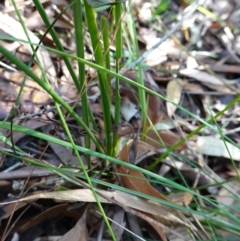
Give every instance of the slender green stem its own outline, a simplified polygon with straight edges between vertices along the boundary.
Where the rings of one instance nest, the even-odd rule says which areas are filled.
[[[109,38],[108,23],[106,18],[103,16],[101,16],[101,24],[103,40],[104,52],[105,65],[107,69],[111,69],[110,62],[110,55],[109,46],[110,48]],[[111,76],[107,75],[107,80],[110,84],[110,77]]]
[[[13,63],[21,70],[36,82],[46,91],[51,95],[54,100],[67,110],[70,115],[77,121],[80,126],[82,126],[87,133],[96,145],[98,149],[102,152],[104,152],[100,144],[92,132],[79,116],[78,116],[66,102],[53,90],[52,90],[48,84],[43,81],[30,70],[27,66],[8,51],[2,46],[0,44],[0,52]]]
[[[116,73],[119,73],[120,69],[120,63],[122,56],[122,27],[121,23],[122,9],[122,4],[117,4],[114,9],[115,15],[116,37],[116,63],[115,61],[116,69]],[[115,108],[114,125],[117,126],[118,126],[120,119],[120,112],[121,100],[119,90],[119,80],[120,79],[116,78],[115,87]],[[113,146],[115,147],[117,143],[118,138],[118,134],[117,130],[114,134],[113,139]],[[112,150],[115,152],[113,152],[115,155],[116,150]]]
[[[193,195],[195,195],[204,199],[204,200],[208,200],[208,198],[201,195],[193,190],[183,186],[169,179],[154,173],[142,168],[115,158],[108,155],[103,154],[89,149],[87,149],[81,146],[76,146],[76,149],[81,152],[85,154],[89,154],[90,155],[95,156],[101,159],[108,160],[113,163],[123,166],[129,169],[135,170],[140,172],[159,181],[159,183],[160,183],[169,187],[173,187],[179,190],[179,191],[188,192]],[[32,130],[22,126],[19,126],[14,124],[13,126],[13,130],[17,132],[32,136],[60,145],[73,149],[73,147],[71,143],[64,141],[52,136]],[[10,123],[5,123],[0,121],[0,124],[1,128],[5,129],[9,129],[10,127]]]
[[[128,24],[131,29],[132,34],[131,35],[133,43],[134,49],[135,54],[134,59],[138,59],[140,56],[139,48],[138,45],[137,34],[135,24],[133,20],[134,19],[133,14],[132,7],[130,3],[128,6],[129,18],[129,22]],[[145,92],[143,88],[138,88],[139,97],[141,109],[142,123],[142,129],[143,133],[145,133],[147,116],[147,112],[146,97]],[[136,67],[136,71],[137,81],[141,86],[144,86],[144,80],[142,72],[141,66],[139,63]]]
[[[109,82],[107,80],[106,73],[104,72],[99,72],[98,70],[98,81],[101,94],[101,99],[103,111],[104,126],[105,134],[106,147],[107,153],[111,153],[112,145],[112,140],[111,133],[112,129],[111,114],[111,86]],[[88,27],[91,38],[92,45],[94,52],[95,62],[99,65],[103,67],[104,65],[104,59],[102,45],[100,41],[98,28],[97,26],[94,9],[85,1],[85,10]]]
[[[95,137],[86,125],[81,119],[71,108],[67,103],[62,100],[62,98],[57,95],[57,93],[52,90],[49,85],[44,82],[39,78],[25,65],[20,61],[13,55],[0,45],[0,52],[12,62],[16,64],[17,67],[23,71],[30,77],[36,81],[41,87],[49,93],[56,102],[61,104],[68,112],[87,132],[90,137],[94,142],[100,151],[102,148],[98,142]],[[98,204],[98,206],[102,214],[106,224],[112,236],[113,240],[117,240],[116,239],[105,213],[93,187],[90,179],[88,175],[86,177],[91,189]],[[81,160],[81,159],[74,143],[65,121],[62,115],[60,115],[61,117],[61,121],[64,126],[65,131],[66,131],[72,147],[74,150],[76,156],[77,156],[78,160]],[[83,169],[85,175],[86,174],[87,174],[86,170]],[[61,113],[61,109],[58,109],[59,113]],[[55,108],[59,108],[57,104]],[[80,165],[82,166],[82,162],[80,161]]]
[[[80,166],[87,181],[95,199],[99,209],[102,214],[108,228],[114,240],[116,240],[116,239],[110,224],[109,223],[104,210],[102,206],[101,202],[97,194],[90,178],[87,171],[79,154],[76,146],[74,142],[70,132],[63,116],[64,115],[60,115],[60,119],[63,125],[65,131],[71,144],[74,151],[74,153],[79,161],[80,165]],[[58,113],[61,113],[61,111],[58,104],[56,106]]]
[[[225,147],[227,151],[232,164],[234,170],[237,175],[238,179],[240,179],[240,174],[239,176],[238,170],[236,166],[235,161],[233,159],[232,155],[226,142],[223,135],[221,128],[214,117],[210,108],[208,107],[210,106],[207,106],[210,114],[212,116],[213,120],[214,123],[217,128],[220,135],[223,141]]]
[[[111,88],[110,84],[107,80],[107,77],[105,73],[102,73],[98,71],[98,81],[101,94],[101,98],[103,111],[104,127],[105,133],[106,147],[107,153],[110,153],[112,148],[111,143],[111,132],[112,128],[111,121],[111,99],[109,99],[109,95],[111,98]],[[101,66],[104,66],[103,52],[102,45],[100,41],[98,29],[95,16],[95,12],[93,8],[85,1],[84,2],[86,17],[88,25],[88,29],[90,34],[92,45],[94,52],[95,62]],[[114,241],[115,239],[116,241],[115,233],[114,235],[113,231],[105,214],[103,212],[103,218]]]
[[[39,66],[41,66],[40,61],[38,59],[37,55],[35,56],[35,51],[34,47],[31,43],[31,39],[30,38],[27,30],[23,21],[20,13],[17,6],[15,1],[13,0],[12,1],[12,3],[14,7],[16,13],[18,17],[18,19],[28,40],[28,41],[33,52],[33,56],[29,62],[28,66],[30,67],[32,64],[34,59],[34,55],[37,59]],[[20,100],[27,77],[27,75],[24,75],[24,78],[22,83],[20,87],[20,89],[15,102],[15,106],[18,107],[20,103]]]
[[[77,52],[77,56],[84,59],[84,49],[83,22],[83,18],[82,14],[83,10],[81,0],[73,0],[76,2],[73,6],[73,11],[74,23],[76,43]],[[87,88],[86,84],[85,73],[85,65],[82,63],[78,62],[78,70],[79,68],[78,74],[80,85],[80,90],[79,94],[81,99],[82,105],[82,112],[83,120],[86,125],[89,125],[89,117],[88,115],[90,110],[89,107],[86,88]],[[85,146],[86,148],[90,148],[90,140],[89,136],[84,136],[85,142]],[[90,157],[91,156],[87,155],[87,159],[88,167],[89,171],[91,168],[91,162]]]
[[[51,24],[47,15],[42,5],[39,0],[33,0],[33,2],[39,13],[43,21],[47,28],[48,28],[52,25]],[[63,59],[71,76],[78,91],[80,91],[80,84],[78,79],[76,75],[72,65],[66,56],[62,58]],[[65,52],[65,51],[54,28],[51,28],[50,31],[51,37],[52,37],[54,42],[56,45],[57,49],[61,51],[61,52]]]
[[[44,46],[41,46],[44,48],[60,56],[67,56],[67,57],[85,64],[97,70],[102,73],[106,73],[116,78],[118,78],[129,84],[138,88],[141,88],[146,92],[155,96],[159,97],[162,101],[167,101],[177,107],[178,109],[183,111],[188,115],[198,121],[204,125],[200,128],[207,127],[217,133],[218,133],[216,129],[210,124],[206,121],[199,117],[195,115],[186,109],[179,105],[171,101],[167,98],[148,88],[126,77],[115,72],[105,68],[102,66],[93,63],[84,59],[78,58],[77,56],[68,54],[69,53],[62,52],[55,49]],[[50,88],[46,88],[40,79],[25,66],[22,62],[0,45],[0,52],[4,55],[18,67],[25,72],[26,71],[28,72],[29,76],[35,80],[41,87],[48,90]],[[58,102],[62,105],[63,100],[54,92],[54,91],[50,90],[48,91],[55,93],[54,96],[60,100],[62,102]],[[235,102],[240,100],[240,95],[234,99],[234,104]],[[180,140],[178,145],[181,145],[184,141],[185,140]],[[225,139],[231,142],[231,141],[228,137],[224,135]],[[5,37],[1,39],[10,39],[12,38]],[[217,115],[217,117],[218,117],[223,114],[221,111],[221,114]],[[19,41],[26,42],[22,40],[21,40],[17,40]],[[78,119],[79,124],[82,126],[79,121]],[[66,103],[63,105],[66,106]]]
[[[199,133],[202,129],[206,127],[206,126],[210,128],[216,132],[216,128],[215,130],[210,124],[216,120],[219,117],[224,114],[225,110],[226,111],[236,104],[240,100],[240,96],[237,96],[234,100],[227,105],[222,111],[220,111],[214,116],[207,121],[204,121],[200,119],[200,118],[196,116],[195,117],[199,118],[199,120],[199,121],[201,120],[202,125],[190,133],[184,138],[181,139],[172,146],[164,153],[159,157],[157,161],[156,161],[148,167],[148,170],[152,170],[155,167],[172,152],[181,145],[188,139]],[[236,144],[232,142],[229,138],[222,133],[221,135],[222,137],[223,138],[229,141],[234,145],[237,146]],[[185,110],[186,113],[189,111]],[[192,116],[194,117],[194,115]],[[217,133],[219,133],[218,131]]]

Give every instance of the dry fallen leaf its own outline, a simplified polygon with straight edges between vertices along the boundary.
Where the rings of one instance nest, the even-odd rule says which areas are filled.
[[[75,220],[79,220],[82,216],[84,212],[85,208],[85,206],[83,206],[79,209],[71,210],[69,210],[69,203],[62,203],[60,204],[55,205],[57,206],[50,207],[37,214],[36,214],[31,218],[31,222],[26,222],[22,224],[21,223],[18,229],[16,229],[20,232],[22,232],[26,231],[32,227],[35,227],[39,225],[47,220],[57,218],[61,216],[64,216],[73,218]]]
[[[147,143],[153,146],[158,149],[162,148],[166,147],[165,146],[169,148],[181,139],[179,135],[169,130],[158,130],[160,131],[149,130],[146,134],[145,138],[146,142]],[[186,144],[184,143],[177,148],[178,151],[183,150],[186,146]]]
[[[61,238],[57,241],[87,241],[88,239],[88,232],[86,224],[86,212],[84,212],[84,214],[82,216],[72,229],[68,232]]]
[[[124,186],[130,189],[139,191],[139,192],[152,196],[159,198],[163,200],[168,200],[164,195],[160,194],[157,190],[152,187],[143,174],[137,171],[130,169],[127,168],[123,166],[117,165],[117,169],[122,175],[120,176],[121,180],[122,181]],[[124,161],[129,162],[129,148],[130,150],[132,143],[133,145],[133,140],[129,140],[127,144],[124,146],[119,154],[119,158]]]
[[[122,234],[123,236],[124,229],[126,225],[125,216],[125,210],[123,208],[119,207],[118,208],[118,209],[114,214],[112,219],[113,221],[111,225],[112,227],[112,229],[114,233],[117,240],[121,240],[122,238]]]
[[[214,85],[219,85],[223,86],[226,82],[229,85],[235,84],[236,82],[237,81],[232,81],[225,79],[220,79],[220,77],[217,77],[206,72],[195,69],[183,69],[179,71],[180,73],[181,74],[188,77],[193,78],[203,83],[203,84],[206,83]]]
[[[159,97],[156,96],[148,93],[146,93],[147,109],[147,114],[152,123],[155,124],[164,119],[168,119],[167,115],[162,110],[162,102]],[[124,100],[126,97],[129,101],[126,103],[130,102],[132,106],[133,105],[136,105],[130,109],[130,113],[127,114],[133,117],[135,113],[136,115],[136,110],[133,108],[136,108],[139,112],[138,108],[139,106],[139,102],[137,98],[137,89],[134,87],[130,88],[124,87],[122,87],[120,91],[121,98]],[[145,85],[148,88],[152,90],[157,91],[155,87],[150,84],[146,82]],[[135,76],[129,73],[130,74],[126,75],[127,77],[132,79],[135,80]],[[149,123],[146,124],[149,125]]]
[[[153,125],[154,124],[158,123],[163,120],[168,119],[167,115],[161,109],[162,103],[160,99],[156,96],[149,94],[147,94],[146,97],[148,104],[147,113]],[[146,86],[151,89],[152,89],[151,86]]]
[[[186,192],[182,192],[178,193],[171,193],[168,195],[167,196],[168,200],[169,200],[174,203],[181,205],[189,205],[191,203],[192,199],[193,198],[191,194]]]
[[[52,142],[49,142],[49,145],[52,149],[57,157],[59,158],[60,162],[65,164],[66,165],[70,165],[74,166],[75,164],[77,167],[78,162],[77,158],[73,154],[72,150],[63,146],[57,144]],[[42,132],[46,134],[49,134],[50,130],[54,129],[55,126],[52,124],[48,124],[50,125],[43,126],[41,129]]]
[[[120,175],[119,176],[124,187],[155,197],[163,200],[168,201],[168,200],[164,195],[160,194],[157,190],[152,187],[143,174],[137,171],[130,169],[127,168],[123,166],[117,165],[117,170]],[[159,205],[159,210],[160,208],[162,213],[165,213],[164,218],[163,216],[159,217],[157,217],[154,215],[149,216],[155,218],[158,222],[162,223],[165,225],[170,225],[171,222],[176,222],[183,223],[178,217],[178,215],[176,211],[172,208],[167,207],[165,206]],[[130,150],[133,144],[134,144],[133,140],[130,140],[122,149],[119,154],[119,158],[125,162],[129,162]],[[149,223],[158,233],[160,237],[164,240],[168,240],[167,239],[162,229],[158,226],[157,226],[153,223]]]
[[[226,141],[225,142],[222,140],[215,137],[209,136],[198,136],[198,138],[196,144],[196,150],[200,153],[205,155],[214,156],[221,156],[226,158],[230,158],[232,157],[235,161],[240,161],[240,149],[232,144]]]
[[[26,36],[20,23],[16,20],[10,16],[1,12],[0,13],[0,29],[4,31],[6,33],[15,38],[23,40],[28,42],[28,40]],[[48,51],[40,47],[37,53],[37,56],[44,69],[48,75],[49,80],[55,85],[57,84],[56,81],[56,73],[55,68],[48,52]],[[39,39],[34,33],[29,30],[27,30],[30,39],[32,43],[36,43],[37,44],[39,43]],[[32,54],[32,49],[30,45],[26,43],[22,43],[31,54]]]
[[[203,172],[198,168],[195,168],[191,167],[187,164],[176,160],[173,162],[171,159],[167,158],[162,162],[173,169],[171,170],[177,170],[177,172],[181,172],[181,173],[184,177],[185,178],[189,180],[193,183],[195,183],[198,179],[197,186],[203,186],[208,185],[210,186],[214,184],[213,178]],[[209,190],[210,194],[212,192],[216,193],[217,191],[218,190],[214,187],[212,187]]]
[[[97,190],[99,199],[101,203],[113,203],[109,200],[114,200],[124,206],[150,214],[167,219],[171,221],[183,224],[183,221],[171,214],[167,215],[165,208],[161,208],[160,204],[151,202],[151,203],[147,200],[138,197],[124,192],[118,191],[117,190],[113,192],[109,191]],[[55,201],[72,202],[96,202],[95,198],[90,189],[76,189],[74,190],[61,191],[47,192],[42,192],[23,198],[13,201],[9,202],[1,203],[0,204],[7,204],[11,205],[17,202],[19,203],[41,199],[54,199]],[[107,199],[103,198],[106,197]]]
[[[179,102],[181,98],[182,90],[182,86],[181,79],[174,79],[168,82],[166,92],[166,97],[173,102],[177,104],[179,104]],[[169,117],[171,117],[174,113],[177,108],[176,106],[168,102],[167,101],[166,105]]]
[[[137,106],[133,103],[131,102],[129,98],[125,97],[123,97],[121,101],[122,101],[121,106],[121,113],[126,122],[128,122],[139,112]]]
[[[206,72],[195,69],[184,69],[179,71],[181,74],[190,78],[192,78],[199,81],[204,85],[211,89],[213,89],[219,92],[224,93],[232,93],[231,85],[237,84],[235,80],[229,80],[212,75]]]

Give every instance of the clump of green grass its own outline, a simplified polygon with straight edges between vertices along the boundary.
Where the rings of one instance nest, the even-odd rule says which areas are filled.
[[[113,133],[113,127],[120,123],[120,112],[121,100],[119,92],[120,86],[119,82],[123,81],[130,85],[138,88],[139,98],[139,105],[141,109],[143,131],[145,130],[147,118],[147,108],[146,93],[150,93],[165,101],[170,101],[163,96],[145,87],[142,72],[142,68],[141,63],[134,67],[138,82],[135,82],[120,74],[123,42],[122,37],[122,16],[124,15],[128,23],[127,28],[128,34],[124,36],[130,36],[126,41],[129,47],[133,47],[134,51],[128,51],[134,55],[130,57],[134,60],[138,59],[140,56],[137,38],[137,34],[131,4],[127,4],[124,9],[122,4],[118,4],[111,9],[112,19],[114,27],[109,27],[109,22],[105,17],[101,17],[100,23],[97,22],[96,15],[96,10],[86,2],[74,1],[66,8],[72,8],[73,13],[76,47],[76,55],[69,54],[64,50],[59,37],[48,17],[41,3],[37,0],[33,0],[34,4],[49,32],[57,49],[50,48],[38,43],[32,43],[28,36],[28,43],[31,47],[34,53],[32,61],[27,66],[11,53],[2,46],[0,46],[0,52],[19,69],[41,86],[49,95],[53,101],[63,127],[67,135],[69,142],[63,141],[51,136],[13,124],[12,131],[19,132],[67,147],[72,148],[79,162],[79,168],[83,172],[82,176],[66,169],[54,167],[25,156],[16,155],[16,153],[11,153],[4,151],[0,151],[5,154],[14,156],[29,164],[43,167],[55,173],[65,179],[75,184],[80,185],[73,177],[82,178],[86,180],[95,197],[97,203],[113,240],[116,240],[116,238],[101,203],[95,190],[95,184],[99,183],[108,187],[124,191],[140,197],[149,199],[163,205],[170,206],[185,213],[202,217],[202,224],[209,234],[210,233],[211,238],[206,240],[219,240],[218,232],[215,230],[222,229],[227,230],[232,233],[240,234],[239,219],[231,214],[231,208],[224,207],[222,210],[209,198],[199,194],[198,190],[191,189],[184,180],[182,185],[153,173],[151,170],[180,146],[186,140],[182,139],[163,153],[157,161],[150,165],[149,170],[144,169],[122,161],[117,158],[117,152],[118,132]],[[95,179],[88,173],[91,168],[90,156],[95,156],[104,161],[104,166],[108,166],[108,162],[124,166],[142,173],[149,177],[154,181],[179,192],[187,192],[191,194],[195,197],[191,207],[185,207],[149,196],[143,194],[135,191]],[[36,55],[37,48],[44,48],[49,51],[58,55],[63,59],[69,71],[81,99],[83,118],[79,117],[75,111],[50,87],[48,78]],[[99,139],[94,135],[89,127],[90,123],[96,126],[96,124],[87,99],[87,85],[85,71],[86,65],[96,69],[97,73],[98,84],[100,91],[101,104],[103,109],[104,132],[105,138],[104,143],[100,143]],[[217,118],[239,101],[239,97],[237,97],[222,111],[207,121],[200,118],[177,104],[177,107],[203,124],[185,137],[187,139],[198,134],[201,129],[207,127],[221,134],[222,138],[231,141],[222,134],[220,129],[216,129],[212,127],[211,123],[215,122]],[[63,109],[86,131],[87,135],[85,138],[84,148],[76,144],[63,114]],[[90,35],[92,48],[94,51],[94,63],[85,60],[84,51],[84,28],[88,29]],[[29,67],[33,60],[37,62],[42,72],[43,79],[36,76]],[[116,48],[114,68],[111,68],[113,60],[111,59],[109,47],[114,40]],[[15,1],[13,1],[17,15],[27,36],[26,28],[17,7]],[[3,129],[11,129],[11,125],[12,119],[8,119],[0,124]],[[78,152],[84,153],[88,161],[88,168],[85,167],[81,158]],[[76,60],[78,63],[78,73],[75,73],[70,60]],[[15,103],[15,107],[19,107],[19,100],[26,81],[23,81],[21,90]],[[115,93],[115,112],[112,117],[111,109],[112,97]],[[212,206],[207,208],[199,204],[198,199],[203,200]],[[15,41],[24,42],[22,39],[12,39],[2,35],[1,38]],[[96,151],[90,149],[90,140],[96,145]],[[11,146],[11,142],[2,136],[2,140]],[[113,91],[111,79],[115,77],[115,85]],[[200,233],[198,241],[202,238],[206,234]],[[229,222],[223,220],[219,217],[228,218]],[[19,148],[15,147],[17,152],[22,152]],[[235,194],[236,201],[239,199]],[[110,39],[113,35],[114,39]]]

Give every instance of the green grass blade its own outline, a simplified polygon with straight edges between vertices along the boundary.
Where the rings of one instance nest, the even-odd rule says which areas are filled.
[[[112,130],[111,113],[111,86],[110,82],[107,81],[107,77],[105,72],[102,72],[98,71],[98,81],[101,94],[101,99],[103,111],[104,126],[106,147],[107,153],[111,153],[112,147],[112,139],[111,134]],[[104,58],[102,45],[100,39],[99,35],[100,36],[97,25],[95,15],[95,11],[85,0],[85,9],[86,17],[88,25],[88,29],[90,34],[92,45],[94,52],[95,62],[100,66],[104,67]]]
[[[52,25],[51,24],[45,11],[42,5],[39,0],[33,0],[33,2],[43,21],[47,28],[48,28]],[[72,65],[66,56],[62,58],[63,59],[68,69],[71,76],[78,91],[80,91],[80,84],[78,79],[72,66]],[[57,49],[63,52],[65,52],[64,49],[54,28],[51,28],[50,33],[53,39],[53,40],[57,47]]]
[[[43,81],[38,77],[22,62],[2,46],[0,44],[0,52],[13,63],[20,69],[37,83],[46,91],[49,93],[54,100],[67,110],[70,115],[78,122],[80,126],[82,126],[89,136],[93,141],[96,145],[99,150],[103,152],[103,150],[99,142],[88,127],[83,121],[72,109],[56,92],[52,90],[48,84]]]
[[[116,34],[116,60],[115,64],[116,68],[116,73],[119,73],[120,69],[120,63],[122,56],[122,23],[121,25],[122,19],[122,4],[118,4],[118,5],[114,7],[115,18]],[[120,112],[121,100],[119,90],[119,80],[120,79],[116,78],[115,87],[115,108],[114,125],[117,126],[119,125],[120,117]],[[113,146],[117,146],[118,134],[118,132],[115,132],[113,138]],[[115,152],[117,151],[115,150],[114,150]]]
[[[84,27],[83,22],[83,18],[82,14],[83,10],[81,0],[75,0],[75,4],[73,6],[73,14],[74,22],[75,34],[76,42],[77,56],[83,59],[84,59],[84,38],[83,31]],[[89,114],[90,110],[88,101],[87,96],[87,88],[85,70],[85,65],[82,63],[78,62],[78,70],[79,68],[78,76],[80,84],[79,100],[81,97],[82,108],[82,112],[83,120],[86,125],[89,125],[90,120],[89,119]],[[90,148],[90,140],[89,136],[85,136],[84,138],[85,142],[85,146],[86,148]],[[91,169],[91,162],[90,157],[91,156],[87,155],[88,168]]]

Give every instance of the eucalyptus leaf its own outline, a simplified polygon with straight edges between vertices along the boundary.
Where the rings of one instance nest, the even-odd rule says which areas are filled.
[[[98,8],[103,6],[116,5],[116,4],[126,2],[126,0],[121,0],[113,2],[114,1],[108,0],[85,0],[88,4],[94,8]]]

